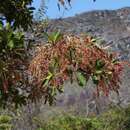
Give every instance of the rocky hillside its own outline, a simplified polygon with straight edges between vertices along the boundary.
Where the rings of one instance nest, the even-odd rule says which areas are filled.
[[[45,31],[52,31],[61,30],[62,32],[69,33],[78,34],[83,33],[87,33],[91,34],[95,36],[101,37],[103,40],[107,41],[107,44],[111,45],[111,46],[113,50],[117,50],[123,53],[122,58],[123,59],[129,59],[130,55],[129,51],[130,47],[129,40],[130,42],[130,7],[127,7],[125,8],[120,9],[116,10],[102,10],[104,11],[97,10],[76,15],[75,17],[71,17],[62,19],[57,19],[49,21],[49,26],[46,28],[45,28],[38,24],[36,24],[34,30],[36,30],[36,34],[38,33],[39,35],[35,35],[35,38],[33,35],[34,40],[39,41],[37,42],[42,41],[42,36],[39,34],[42,34],[44,30]]]

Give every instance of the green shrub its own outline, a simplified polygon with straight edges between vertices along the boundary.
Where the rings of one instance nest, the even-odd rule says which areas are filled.
[[[6,115],[0,115],[0,130],[11,130],[12,129],[12,125],[11,122],[12,118],[10,116]]]
[[[125,115],[124,126],[125,130],[130,130],[130,105],[129,107],[125,109]]]
[[[6,123],[10,122],[12,118],[10,116],[6,115],[1,115],[0,118],[0,125],[2,123]]]
[[[106,130],[121,130],[123,128],[124,124],[125,116],[125,111],[124,113],[123,109],[119,108],[111,108],[110,110],[102,114],[99,118],[99,119],[102,123],[103,125],[103,129]]]
[[[130,130],[130,107],[126,108],[116,107],[114,106],[107,111],[103,113],[98,117],[87,118],[83,117],[67,115],[57,116],[59,117],[54,117],[50,119],[47,121],[43,121],[36,119],[35,120],[39,126],[40,128],[37,130]]]
[[[105,130],[130,130],[130,106],[126,108],[117,107],[113,107],[106,112],[102,114],[99,118],[100,122],[102,122],[102,129]]]
[[[98,127],[99,129],[100,123],[95,117],[94,119],[81,117],[66,115],[63,116],[55,117],[50,120],[46,122],[38,120],[37,121],[40,126],[41,127],[37,130],[97,130]]]

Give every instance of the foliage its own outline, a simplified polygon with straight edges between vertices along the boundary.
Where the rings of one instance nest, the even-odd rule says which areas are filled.
[[[22,75],[21,70],[20,72],[22,66],[25,66],[25,59],[26,55],[25,54],[24,41],[24,37],[23,33],[15,31],[15,33],[8,22],[5,27],[2,23],[1,21],[0,26],[0,104],[1,106],[6,104],[8,102],[6,101],[13,102],[18,101],[18,91],[17,87],[19,86],[18,83],[21,85],[23,81],[22,80]],[[24,98],[22,95],[19,100]]]
[[[24,71],[26,70],[27,62],[28,64],[27,59],[24,42],[24,35],[22,31],[18,31],[19,27],[21,29],[27,30],[30,25],[31,27],[33,15],[32,14],[34,9],[35,8],[31,7],[32,1],[33,0],[0,0],[0,49],[0,106],[4,106],[8,104],[14,105],[17,106],[25,103],[26,98],[23,94],[22,88],[27,81],[24,80]]]
[[[39,125],[39,129],[37,130],[58,130],[56,129],[63,130],[129,130],[130,128],[130,107],[124,108],[122,108],[117,106],[113,106],[105,112],[98,116],[99,117],[92,116],[94,117],[82,117],[65,114],[63,115],[52,117],[51,119],[43,121],[41,120],[35,119],[35,122]]]
[[[34,124],[32,124],[38,126],[38,128],[37,130],[73,130],[129,130],[130,128],[130,106],[126,108],[124,108],[117,106],[113,106],[98,116],[92,115],[94,116],[87,117],[83,116],[79,116],[66,113],[55,114],[48,118],[49,117],[46,117],[42,119],[38,117],[31,119]],[[17,120],[16,117],[2,114],[1,116],[0,114],[0,130],[10,130],[14,127],[15,128],[14,124],[11,122]],[[20,116],[17,118],[21,118]],[[5,129],[2,129],[3,128]]]
[[[94,119],[92,120],[88,118],[79,117],[70,115],[66,115],[57,117],[55,117],[51,119],[47,122],[41,121],[40,120],[36,120],[36,121],[40,126],[41,127],[37,130],[58,130],[56,129],[63,130],[97,130],[97,129],[100,124],[98,124],[99,122],[97,124],[97,120]]]
[[[125,118],[127,119],[124,119],[124,128],[127,130],[129,130],[130,128],[130,106],[126,108],[125,111]]]
[[[11,122],[12,118],[10,116],[6,115],[0,115],[0,130],[11,130],[12,129],[12,125]]]
[[[62,92],[64,82],[70,80],[72,84],[74,79],[75,80],[76,80],[80,86],[85,86],[88,80],[91,79],[96,86],[97,91],[97,95],[98,95],[102,92],[107,96],[111,90],[112,91],[118,92],[119,87],[120,83],[120,76],[123,68],[121,62],[118,61],[114,55],[115,54],[110,54],[102,48],[98,47],[95,42],[95,41],[96,40],[89,36],[83,35],[84,36],[63,35],[58,32],[56,33],[52,33],[52,34],[48,36],[48,44],[45,44],[38,49],[40,49],[36,56],[33,59],[31,63],[29,68],[32,75],[36,78],[35,83],[37,82],[38,87],[36,89],[35,87],[34,95],[38,95],[35,97],[38,97],[45,94],[45,101],[49,101],[50,104],[52,104],[54,99],[57,92],[57,91]]]
[[[130,107],[124,108],[119,107],[115,106],[114,105],[111,109],[104,113],[99,117],[99,119],[102,123],[102,128],[104,128],[106,130],[129,130],[130,128],[130,123],[129,125],[130,119],[130,115],[129,110],[130,112]]]
[[[103,123],[103,128],[109,130],[113,130],[124,129],[124,123],[126,119],[125,120],[126,116],[125,118],[125,113],[122,108],[122,111],[121,108],[113,108],[111,109],[107,112],[103,114],[100,118],[101,121],[105,123]]]
[[[0,0],[0,12],[1,16],[0,14],[0,19],[5,20],[11,24],[14,29],[18,28],[16,27],[21,27],[25,30],[29,29],[28,28],[28,24],[30,26],[32,23],[33,13],[32,15],[34,8],[35,7],[31,7],[32,0]]]

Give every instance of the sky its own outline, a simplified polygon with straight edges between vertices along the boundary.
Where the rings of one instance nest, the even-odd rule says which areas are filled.
[[[62,8],[61,9],[59,12],[56,1],[58,0],[45,0],[46,2],[46,4],[48,8],[46,14],[49,18],[61,18],[66,17],[73,16],[77,14],[79,14],[83,12],[94,10],[99,10],[108,9],[112,10],[113,9],[117,9],[125,7],[130,7],[130,0],[96,0],[96,2],[93,2],[93,0],[72,0],[72,7],[69,7],[68,5],[68,10],[66,10]],[[33,5],[36,9],[38,9],[40,5],[41,1],[42,0],[34,0]]]

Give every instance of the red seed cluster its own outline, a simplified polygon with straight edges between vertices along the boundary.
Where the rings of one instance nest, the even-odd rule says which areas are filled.
[[[76,80],[76,72],[78,71],[83,72],[86,79],[86,80],[91,79],[92,79],[94,83],[97,87],[97,91],[98,95],[101,91],[106,95],[108,95],[110,91],[114,91],[118,92],[119,87],[120,83],[120,76],[123,69],[121,62],[115,60],[115,58],[114,54],[109,53],[104,49],[96,45],[95,42],[92,37],[88,36],[82,36],[64,35],[61,39],[53,44],[46,44],[40,47],[40,49],[34,58],[31,62],[29,69],[33,76],[38,79],[37,81],[39,85],[41,85],[44,90],[48,87],[60,88],[64,83],[65,81],[70,80]],[[49,79],[47,84],[43,84],[43,81],[49,77],[49,73],[51,73],[51,78]]]

